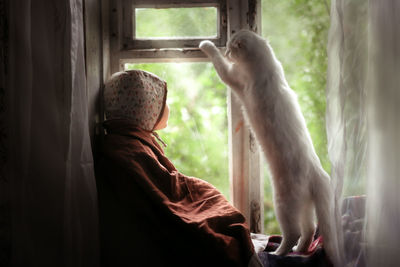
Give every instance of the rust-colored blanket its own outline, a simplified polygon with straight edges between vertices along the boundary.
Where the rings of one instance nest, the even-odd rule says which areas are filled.
[[[130,125],[126,120],[114,120],[104,123],[107,131],[103,147],[103,157],[102,166],[106,187],[115,198],[116,205],[112,208],[103,197],[105,194],[100,189],[100,209],[102,228],[103,258],[111,266],[247,266],[248,262],[254,251],[249,232],[242,214],[230,204],[222,194],[210,184],[202,180],[181,174],[165,156],[162,149],[150,133]],[[111,214],[119,209],[119,215]],[[131,261],[126,265],[121,262]]]

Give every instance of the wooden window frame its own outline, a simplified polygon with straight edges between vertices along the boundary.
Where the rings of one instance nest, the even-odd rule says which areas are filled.
[[[197,48],[202,38],[189,38],[169,40],[160,40],[150,47],[148,42],[134,38],[132,24],[131,7],[147,7],[152,8],[210,6],[215,6],[219,8],[219,37],[212,40],[221,50],[225,49],[226,42],[232,34],[241,29],[248,29],[261,33],[261,7],[260,0],[131,0],[113,0],[103,6],[102,18],[110,23],[103,23],[102,27],[103,65],[103,76],[105,81],[112,73],[123,70],[126,63],[195,62],[201,61],[205,63],[209,61],[202,51]],[[262,159],[258,145],[253,135],[245,123],[239,102],[229,88],[228,90],[228,128],[230,192],[233,205],[243,213],[247,220],[251,232],[259,233],[263,232],[263,198]]]
[[[206,57],[198,48],[199,43],[205,39],[200,37],[192,38],[169,38],[158,39],[144,38],[136,39],[134,36],[134,16],[133,14],[134,8],[161,8],[194,7],[204,7],[206,6],[218,8],[218,34],[217,38],[206,38],[212,41],[219,47],[225,45],[227,38],[227,6],[228,0],[166,0],[115,0],[110,3],[110,26],[111,72],[122,70],[125,63],[183,61],[207,61]]]

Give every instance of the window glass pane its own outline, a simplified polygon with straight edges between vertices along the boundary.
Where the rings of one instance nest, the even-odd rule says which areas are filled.
[[[136,28],[136,38],[168,38],[191,37],[216,37],[218,33],[217,22],[217,7],[198,7],[196,8],[165,8],[161,9],[147,8],[135,8]]]
[[[125,69],[138,69],[150,71],[166,81],[168,85],[168,91],[167,102],[170,107],[170,116],[167,128],[157,132],[168,146],[164,149],[166,155],[181,173],[208,181],[216,187],[229,199],[228,145],[226,87],[220,81],[211,63],[152,63],[148,64],[125,64]]]

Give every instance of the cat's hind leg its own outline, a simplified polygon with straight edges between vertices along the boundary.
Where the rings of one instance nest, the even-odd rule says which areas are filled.
[[[309,202],[305,204],[303,209],[300,215],[300,224],[301,236],[299,240],[298,245],[293,249],[297,252],[301,252],[302,253],[307,252],[309,247],[313,240],[313,238],[315,231],[314,216],[313,212],[314,206],[310,200]]]
[[[277,250],[273,254],[280,255],[284,255],[291,251],[294,245],[296,245],[301,233],[299,225],[300,213],[300,209],[291,205],[289,208],[288,205],[279,205],[276,209],[276,213],[280,226],[282,233],[283,238],[281,243]]]

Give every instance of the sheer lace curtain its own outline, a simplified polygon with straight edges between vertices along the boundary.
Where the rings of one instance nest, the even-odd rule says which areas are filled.
[[[8,47],[7,85],[5,95],[6,117],[8,121],[6,142],[7,146],[7,167],[6,178],[9,190],[9,207],[11,224],[9,264],[13,266],[99,266],[99,247],[97,207],[97,197],[88,127],[87,101],[85,79],[82,0],[54,1],[13,0],[6,1],[8,10]]]
[[[332,176],[339,203],[347,196],[366,195],[366,219],[356,239],[360,250],[356,252],[350,247],[345,237],[343,245],[347,261],[351,267],[360,264],[359,256],[365,257],[367,266],[398,266],[400,251],[400,122],[400,10],[400,0],[331,0],[331,24],[328,48],[327,125],[329,153],[332,164]],[[343,206],[345,213],[348,206]],[[349,233],[344,230],[344,236]]]

